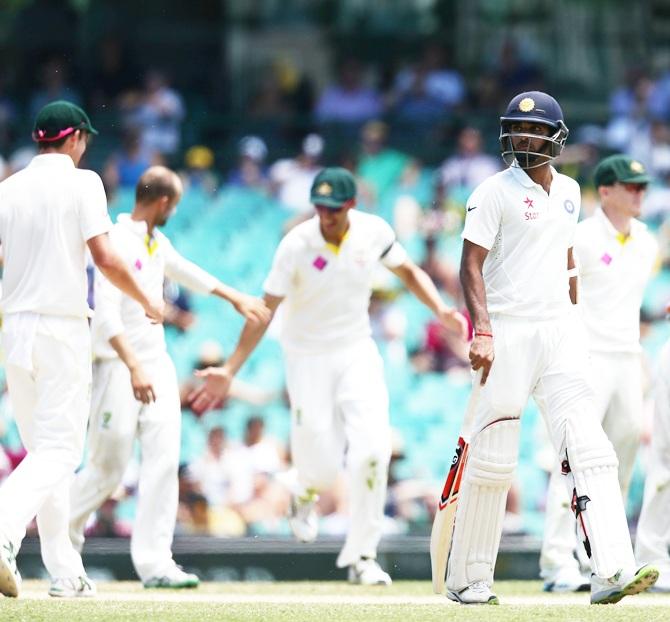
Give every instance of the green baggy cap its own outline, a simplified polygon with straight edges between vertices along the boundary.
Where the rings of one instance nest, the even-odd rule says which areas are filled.
[[[82,108],[70,102],[63,100],[58,100],[45,105],[38,113],[35,120],[32,136],[34,141],[47,143],[61,139],[77,130],[84,130],[92,134],[98,134],[91,124],[89,117]]]
[[[629,183],[649,183],[651,179],[642,163],[624,154],[616,154],[603,159],[597,166],[594,172],[594,180],[596,187],[601,186],[609,186],[618,182]]]
[[[312,185],[310,193],[310,200],[312,204],[319,205],[335,209],[339,208],[345,203],[356,197],[356,182],[354,176],[346,169],[339,167],[330,167],[322,170],[315,178]]]

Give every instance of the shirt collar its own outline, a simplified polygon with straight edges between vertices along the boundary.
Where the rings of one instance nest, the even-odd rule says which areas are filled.
[[[131,214],[127,213],[122,213],[117,216],[117,223],[130,230],[134,233],[140,236],[145,236],[148,232],[148,227],[146,222],[142,220],[138,221],[131,218]]]
[[[622,235],[614,226],[600,206],[594,211],[594,217],[600,220],[600,221],[609,235],[614,238],[619,239]],[[647,225],[636,219],[631,219],[630,234],[625,239],[632,239],[642,231],[647,229]]]
[[[68,154],[54,153],[45,153],[34,156],[29,164],[30,167],[37,166],[58,166],[66,168],[75,168],[72,158]]]
[[[334,247],[335,245],[327,242],[323,236],[320,227],[318,215],[314,215],[309,221],[311,229],[309,237],[309,242],[313,249],[321,249],[325,247]],[[352,225],[352,213],[355,210],[349,210],[349,227],[341,243],[345,241],[350,236]]]
[[[540,187],[538,183],[537,185],[529,176],[524,169],[517,166],[510,166],[508,170],[511,170],[513,176],[518,183],[527,188]],[[556,171],[551,165],[550,168],[552,175],[552,185],[556,181],[557,177]]]

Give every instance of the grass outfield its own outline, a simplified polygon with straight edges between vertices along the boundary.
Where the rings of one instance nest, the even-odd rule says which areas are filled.
[[[496,590],[502,602],[501,606],[463,607],[431,593],[430,582],[398,581],[391,588],[359,587],[337,582],[253,583],[206,583],[196,590],[144,590],[138,582],[98,582],[98,598],[92,599],[56,600],[46,596],[47,583],[42,581],[26,581],[19,599],[0,598],[0,620],[10,622],[18,621],[35,622],[131,621],[201,622],[217,620],[236,621],[324,622],[338,620],[346,621],[425,622],[450,620],[469,621],[585,621],[628,622],[632,620],[665,622],[670,619],[670,595],[646,594],[626,598],[617,605],[589,606],[587,594],[554,595],[541,593],[541,582],[497,582]]]

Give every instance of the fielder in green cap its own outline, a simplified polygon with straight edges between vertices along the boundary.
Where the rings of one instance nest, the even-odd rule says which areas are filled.
[[[0,593],[15,598],[21,589],[21,579],[15,559],[28,525],[36,516],[43,562],[51,580],[48,593],[56,598],[94,596],[95,586],[85,573],[80,553],[74,549],[69,536],[69,491],[74,472],[81,463],[91,395],[91,338],[88,319],[91,315],[87,300],[86,252],[112,284],[140,305],[147,317],[157,322],[162,321],[163,300],[146,294],[109,239],[110,222],[102,179],[93,171],[78,168],[89,134],[96,132],[83,110],[67,102],[52,102],[38,113],[33,132],[39,152],[28,165],[0,183],[0,238],[3,247],[2,320],[2,343],[6,380],[17,426],[27,454],[19,469],[15,469],[0,486]]]
[[[318,536],[318,519],[316,508],[319,492],[332,487],[345,464],[350,502],[350,528],[336,566],[348,569],[349,582],[362,585],[390,585],[391,578],[375,559],[381,534],[391,442],[387,395],[381,358],[372,337],[368,311],[373,284],[380,264],[393,272],[420,301],[433,311],[445,329],[464,341],[467,331],[467,321],[457,310],[446,305],[427,273],[413,262],[395,238],[393,228],[380,217],[356,210],[356,181],[350,172],[342,168],[326,168],[315,177],[309,196],[317,214],[293,228],[279,243],[270,273],[264,282],[265,300],[273,314],[283,301],[281,344],[285,354],[287,383],[292,413],[291,451],[297,476],[289,523],[298,541],[311,542]],[[234,352],[222,367],[210,368],[198,374],[206,380],[190,397],[194,410],[198,413],[213,407],[227,395],[233,377],[259,342],[267,327],[246,323]]]
[[[644,289],[654,270],[658,253],[658,243],[639,218],[647,185],[652,180],[642,163],[624,154],[616,154],[603,159],[593,172],[601,206],[591,216],[578,223],[574,240],[574,251],[579,267],[579,300],[582,316],[587,333],[592,370],[591,387],[594,394],[593,415],[597,417],[614,448],[618,459],[618,477],[624,501],[627,495],[641,434],[643,406],[643,391],[639,320]],[[578,563],[567,542],[577,551],[579,547],[575,533],[575,522],[560,481],[565,477],[557,466],[552,474],[547,498],[545,534],[540,560],[541,576],[562,586],[561,591],[576,590],[584,580],[578,572]],[[642,564],[657,560],[637,554],[636,558]]]

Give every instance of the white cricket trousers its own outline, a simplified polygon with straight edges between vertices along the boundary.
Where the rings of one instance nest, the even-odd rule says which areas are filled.
[[[333,486],[338,474],[346,464],[348,484],[350,524],[345,543],[337,559],[337,567],[349,566],[363,557],[375,558],[382,531],[391,443],[387,390],[384,381],[382,359],[372,339],[366,340],[322,354],[285,353],[287,384],[292,413],[291,452],[302,495],[309,490],[319,491]]]
[[[19,433],[27,455],[0,487],[0,533],[18,549],[30,521],[36,516],[44,565],[52,578],[74,578],[85,574],[80,554],[73,547],[68,536],[69,516],[69,488],[76,468],[81,462],[91,389],[91,348],[89,327],[86,319],[40,316],[38,322],[32,350],[32,372],[11,364],[5,365],[10,398]]]
[[[95,362],[93,370],[93,389],[88,436],[88,458],[85,465],[76,475],[71,490],[72,516],[70,534],[75,546],[81,550],[84,540],[84,528],[89,517],[118,487],[132,454],[135,437],[139,440],[141,453],[136,514],[131,537],[131,555],[136,572],[143,582],[154,576],[162,576],[174,564],[171,553],[178,503],[178,475],[180,440],[180,403],[175,369],[170,357],[166,354],[151,362],[142,364],[153,385],[157,400],[145,406],[134,398],[128,370],[122,361],[115,359]]]
[[[670,341],[663,348],[660,355],[655,391],[655,407],[650,457],[645,484],[643,504],[638,523],[635,552],[639,563],[652,563],[660,565],[663,573],[670,573],[670,556],[667,551],[670,544]]]
[[[643,409],[642,363],[640,353],[622,353],[590,352],[589,381],[594,393],[594,411],[613,446],[619,462],[618,476],[623,498],[625,503],[640,441]],[[570,498],[562,481],[558,460],[551,474],[547,495],[544,539],[540,559],[541,576],[547,578],[558,569],[570,566],[577,568],[578,562],[573,553],[578,545],[574,517],[570,507]]]
[[[632,570],[635,563],[617,477],[617,461],[611,444],[595,416],[591,391],[587,379],[588,356],[583,324],[573,308],[563,316],[549,320],[532,320],[507,316],[491,316],[495,358],[487,382],[482,388],[478,402],[469,453],[461,485],[448,571],[447,584],[449,590],[460,590],[479,580],[491,585],[501,535],[506,496],[513,478],[518,456],[519,419],[530,394],[540,403],[551,440],[565,467],[564,483],[572,493],[590,552],[595,573],[602,577],[611,577],[620,569]]]

